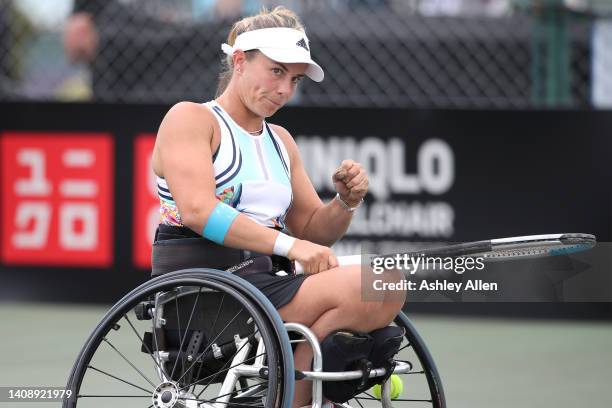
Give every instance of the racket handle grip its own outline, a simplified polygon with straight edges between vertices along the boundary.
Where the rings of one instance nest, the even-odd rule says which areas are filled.
[[[359,254],[356,255],[351,255],[341,256],[337,257],[339,266],[361,265],[362,256]],[[295,270],[296,274],[304,274],[304,270],[302,265],[296,261],[295,264]]]

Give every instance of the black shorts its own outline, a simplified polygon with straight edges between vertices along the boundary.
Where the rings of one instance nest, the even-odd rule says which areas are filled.
[[[161,224],[158,228],[153,246],[152,268],[152,275],[156,276],[173,271],[190,268],[210,268],[226,270],[246,280],[261,291],[271,302],[278,309],[291,301],[305,279],[306,275],[295,275],[292,263],[285,257],[261,255],[220,246],[200,236],[186,227],[169,226]],[[285,277],[276,273],[282,270],[286,272]]]
[[[277,310],[278,309],[290,302],[299,289],[306,277],[305,275],[296,275],[290,274],[286,276],[278,276],[273,273],[267,273],[258,273],[245,276],[243,278],[260,290],[271,302]]]

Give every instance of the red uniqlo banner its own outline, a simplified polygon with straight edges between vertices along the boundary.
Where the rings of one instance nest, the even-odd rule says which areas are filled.
[[[133,262],[136,267],[148,269],[151,267],[151,246],[155,231],[160,219],[156,179],[151,167],[151,159],[153,148],[155,141],[155,136],[150,134],[142,134],[135,139],[134,150],[134,180],[133,184],[134,198],[133,216],[134,224],[133,228],[134,232],[133,237]]]
[[[1,259],[6,264],[109,267],[113,261],[112,233],[113,211],[113,142],[110,134],[6,132],[0,137],[1,165],[2,222]]]

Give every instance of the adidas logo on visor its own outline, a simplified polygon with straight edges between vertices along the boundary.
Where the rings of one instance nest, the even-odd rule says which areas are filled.
[[[301,47],[305,49],[305,50],[309,52],[309,49],[307,44],[304,38],[302,38],[295,44],[299,47]]]

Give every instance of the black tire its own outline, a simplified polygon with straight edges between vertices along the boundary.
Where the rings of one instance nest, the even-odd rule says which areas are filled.
[[[240,338],[250,338],[253,347],[247,356],[249,365],[255,359],[256,337],[260,336],[265,347],[266,370],[262,370],[260,377],[250,379],[259,392],[254,396],[239,397],[244,390],[233,390],[228,406],[260,406],[273,407],[280,406],[285,383],[290,376],[285,375],[281,360],[285,358],[279,350],[279,340],[276,335],[278,322],[270,318],[268,313],[253,300],[258,295],[246,296],[244,287],[241,291],[226,282],[219,271],[202,269],[175,272],[150,280],[132,291],[111,308],[97,326],[84,345],[71,372],[67,387],[73,395],[64,401],[63,407],[116,406],[153,407],[153,394],[163,381],[158,372],[165,372],[166,379],[170,378],[177,388],[187,392],[192,390],[191,396],[183,394],[183,400],[193,398],[203,402],[201,394],[208,391],[209,399],[217,396],[213,382],[222,381],[234,355],[241,350],[229,343],[223,350],[228,355],[218,362],[211,360],[211,345],[224,336],[231,335],[230,330],[242,330]],[[200,352],[190,364],[184,353],[177,352],[164,363],[157,362],[149,352],[155,351],[155,345],[164,343],[171,350],[172,336],[163,331],[152,331],[153,320],[138,320],[131,315],[138,304],[149,301],[159,292],[179,293],[187,288],[192,292],[188,295],[182,294],[166,304],[168,310],[174,303],[178,326],[178,335],[174,341],[175,350],[185,350],[190,336],[193,332],[191,322],[202,320],[194,312],[201,309],[204,303],[202,293],[208,293],[208,299],[222,299],[217,312],[211,311],[212,331],[194,355]],[[234,309],[228,322],[219,322],[219,316],[224,316],[230,304]],[[110,364],[111,357],[115,361],[114,371],[93,364]],[[199,373],[188,383],[180,381],[195,373],[197,368]],[[181,331],[181,316],[190,315],[186,322],[184,316]],[[144,337],[147,328],[154,334]],[[213,364],[197,363],[200,361],[214,362]],[[185,306],[192,309],[185,312]]]
[[[408,317],[401,311],[395,319],[395,324],[406,329],[406,333],[405,337],[410,345],[405,348],[412,347],[417,358],[421,366],[423,373],[426,377],[428,386],[430,392],[432,405],[435,408],[446,408],[446,403],[442,381],[434,361],[425,343]]]

